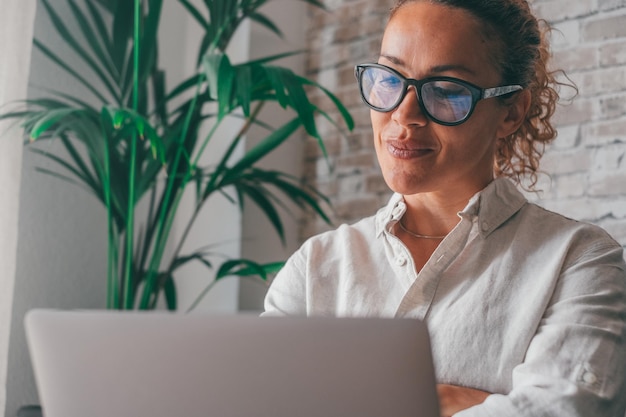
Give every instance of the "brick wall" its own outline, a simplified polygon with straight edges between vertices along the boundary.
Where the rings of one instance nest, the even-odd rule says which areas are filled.
[[[336,94],[349,109],[356,121],[356,128],[345,135],[340,134],[324,119],[320,120],[321,130],[327,149],[329,161],[324,160],[314,141],[310,142],[305,151],[305,179],[315,183],[332,200],[334,212],[333,220],[335,226],[345,222],[349,223],[371,214],[387,201],[390,193],[381,176],[373,146],[368,109],[361,103],[354,76],[354,65],[363,62],[374,62],[377,58],[383,29],[391,3],[391,0],[327,0],[325,3],[330,12],[312,11],[308,39],[310,51],[307,64],[308,75],[313,77]],[[302,231],[303,239],[330,227],[318,220],[305,219]],[[326,109],[327,102],[323,101],[319,104]]]
[[[626,0],[534,0],[533,5],[538,15],[549,21],[556,29],[552,35],[554,66],[565,70],[579,88],[579,94],[573,101],[559,106],[556,117],[559,135],[544,157],[542,167],[549,175],[541,175],[539,187],[544,191],[538,195],[530,194],[529,198],[548,208],[574,218],[586,220],[603,226],[626,247],[626,125]],[[377,57],[381,36],[392,0],[325,0],[330,12],[310,11],[308,74],[338,95],[354,116],[357,125],[354,131],[343,136],[336,133],[328,122],[320,120],[330,162],[325,161],[313,141],[305,148],[304,178],[318,185],[331,199],[334,209],[334,225],[353,221],[373,213],[388,200],[390,193],[381,177],[372,143],[369,112],[360,102],[353,73],[355,63],[374,61]],[[305,217],[301,233],[303,239],[330,227],[317,220]],[[324,100],[320,99],[320,106],[329,108]],[[562,95],[566,97],[572,93],[565,89]]]
[[[544,157],[543,168],[551,175],[542,179],[544,192],[539,203],[550,209],[560,212],[574,218],[587,220],[605,227],[616,239],[626,246],[626,132],[626,1],[622,0],[535,0],[535,7],[538,14],[551,22],[555,29],[552,38],[555,64],[566,70],[579,89],[579,94],[571,104],[560,107],[557,114],[559,136]]]

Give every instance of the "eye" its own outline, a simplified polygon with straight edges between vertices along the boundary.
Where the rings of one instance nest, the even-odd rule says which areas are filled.
[[[446,85],[435,85],[432,90],[435,97],[443,99],[453,99],[457,98],[461,96],[466,96],[468,92],[464,87],[456,85],[451,83],[447,83]]]
[[[471,92],[464,86],[453,82],[443,81],[436,81],[425,84],[423,88],[423,93],[433,100],[439,101],[464,100],[471,96]]]
[[[381,75],[377,81],[377,85],[382,88],[389,90],[396,90],[402,87],[402,81],[397,77],[391,74],[387,74],[385,75]]]

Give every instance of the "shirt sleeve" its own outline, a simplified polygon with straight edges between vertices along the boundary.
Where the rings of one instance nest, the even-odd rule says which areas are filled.
[[[491,394],[484,403],[457,413],[454,417],[561,417],[624,417],[626,396],[626,278],[622,249],[614,244],[605,244],[587,251],[565,267],[557,283],[552,297],[538,328],[527,349],[524,362],[514,368],[512,389],[507,395]]]
[[[303,262],[303,248],[301,248],[290,257],[271,283],[270,287],[266,295],[264,303],[264,311],[260,316],[302,316],[306,315],[306,277],[302,269],[299,265]]]

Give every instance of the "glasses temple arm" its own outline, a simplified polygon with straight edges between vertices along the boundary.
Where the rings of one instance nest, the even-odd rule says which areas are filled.
[[[518,91],[523,89],[523,87],[519,85],[509,85],[511,86],[506,86],[484,89],[483,91],[482,98],[485,99],[489,98],[496,97],[508,94],[512,92]]]

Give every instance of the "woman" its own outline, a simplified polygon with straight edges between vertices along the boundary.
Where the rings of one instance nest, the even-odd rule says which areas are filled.
[[[443,416],[623,416],[626,402],[626,273],[621,246],[598,227],[571,220],[528,203],[513,183],[528,177],[534,183],[542,148],[556,136],[550,121],[557,98],[556,81],[546,67],[547,43],[525,0],[400,0],[393,9],[383,39],[378,63],[357,66],[356,73],[364,102],[370,107],[375,147],[385,181],[395,193],[388,205],[372,217],[310,239],[290,259],[274,281],[266,298],[265,315],[315,315],[417,317],[427,322],[430,331]]]

